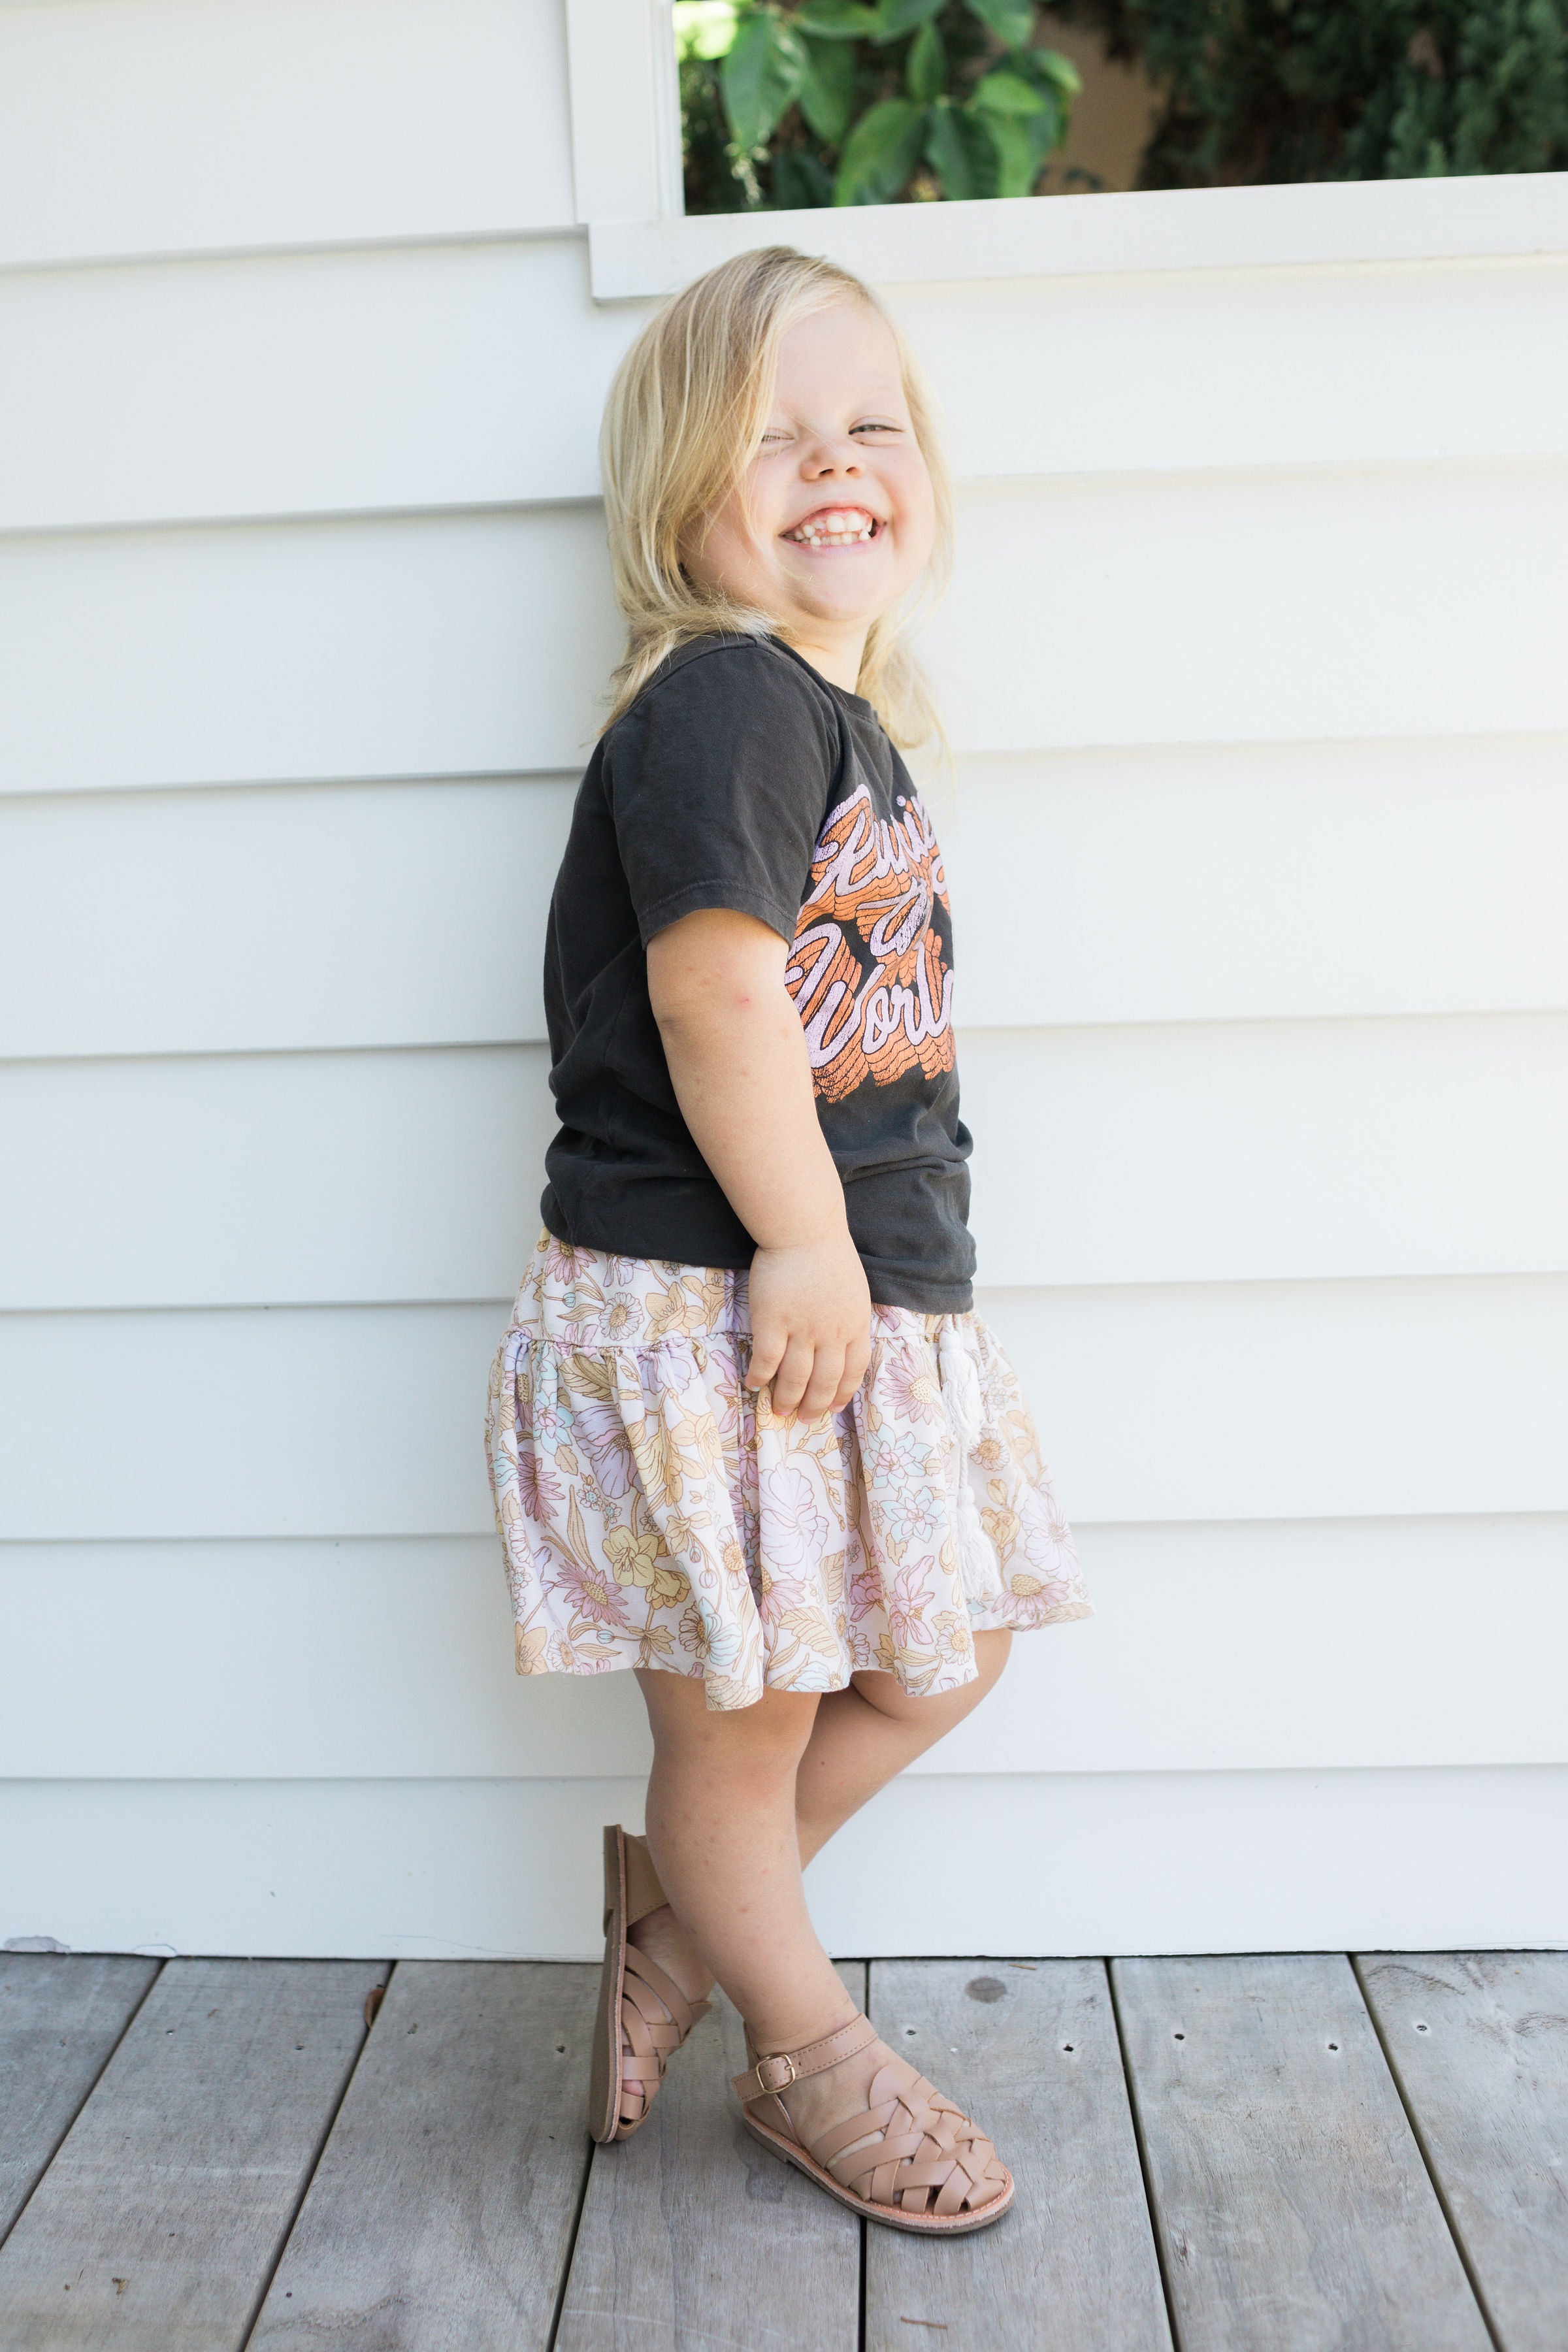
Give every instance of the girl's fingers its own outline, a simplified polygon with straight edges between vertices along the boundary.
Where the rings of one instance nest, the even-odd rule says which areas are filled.
[[[805,1419],[815,1420],[833,1409],[842,1377],[843,1357],[839,1349],[819,1347],[816,1353],[810,1377],[801,1401],[800,1412]]]
[[[812,1373],[815,1351],[809,1344],[793,1336],[784,1348],[782,1360],[772,1376],[773,1409],[781,1417],[787,1417],[797,1411]]]
[[[753,1332],[752,1351],[744,1385],[754,1390],[761,1390],[773,1378],[785,1352],[787,1334],[764,1325]]]
[[[830,1409],[835,1412],[844,1410],[851,1401],[862,1383],[869,1360],[870,1348],[868,1336],[850,1342],[845,1353],[842,1373]]]

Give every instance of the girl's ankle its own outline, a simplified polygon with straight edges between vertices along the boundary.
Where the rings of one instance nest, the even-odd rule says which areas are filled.
[[[808,2031],[796,2032],[763,2031],[748,2022],[746,2033],[759,2057],[801,2051],[826,2040],[853,2021],[861,2013],[852,1999],[847,1994],[826,2022],[817,2012],[818,2021]],[[768,2020],[767,2024],[783,2023],[783,2020]]]

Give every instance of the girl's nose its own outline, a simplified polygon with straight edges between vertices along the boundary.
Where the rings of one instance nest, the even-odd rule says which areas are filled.
[[[804,469],[811,478],[817,479],[835,474],[858,475],[861,469],[858,448],[851,440],[841,443],[823,442],[808,454]]]

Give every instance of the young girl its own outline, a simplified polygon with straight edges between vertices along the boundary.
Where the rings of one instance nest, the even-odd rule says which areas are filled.
[[[734,2084],[752,2133],[845,2204],[899,2229],[951,2235],[999,2218],[1015,2191],[988,2139],[857,2014],[810,1924],[801,1870],[847,1818],[974,1706],[1000,1675],[1013,1633],[1090,1613],[1015,1373],[972,1307],[966,1131],[958,1116],[950,907],[936,835],[898,751],[935,730],[900,620],[946,569],[950,507],[929,403],[901,341],[865,286],[831,264],[773,247],[716,268],[668,304],[635,342],[612,388],[603,440],[609,537],[630,645],[609,720],[583,782],[549,919],[545,987],[560,1130],[548,1152],[542,1232],[492,1379],[489,1456],[522,1673],[637,1671],[654,1735],[644,1838],[606,1831],[606,1948],[592,2094],[593,2137],[623,2139],[640,2125],[716,1979],[745,2020],[752,2069]]]

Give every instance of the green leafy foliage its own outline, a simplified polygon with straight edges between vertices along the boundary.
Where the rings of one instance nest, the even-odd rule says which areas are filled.
[[[948,67],[945,48],[938,26],[932,22],[928,22],[919,31],[910,44],[906,61],[906,79],[910,96],[922,105],[928,105],[945,93]]]
[[[1160,187],[1568,170],[1568,0],[1053,0],[1059,14],[1104,28],[1111,56],[1139,61],[1163,94],[1163,110],[1142,163],[1142,185]]]
[[[839,148],[855,115],[856,62],[852,48],[841,39],[805,39],[809,68],[801,88],[799,104],[807,127],[825,148]]]
[[[879,0],[877,31],[870,37],[880,46],[885,46],[922,26],[940,12],[944,0]]]
[[[737,0],[725,39],[721,0],[676,0],[685,144],[687,210],[696,212],[1030,194],[1065,134],[1078,78],[1069,59],[1033,44],[1034,0]]]
[[[1028,0],[970,0],[974,13],[986,25],[1006,50],[1021,49],[1028,41],[1033,26],[1033,7]]]
[[[808,69],[808,56],[801,36],[777,13],[763,10],[740,24],[734,43],[721,68],[721,84],[725,109],[737,143],[749,152],[765,145],[782,116],[798,96]]]
[[[856,0],[811,0],[796,11],[795,21],[801,31],[836,39],[857,40],[875,37],[880,26],[877,9],[856,4]]]
[[[925,110],[915,100],[901,98],[884,100],[868,110],[854,126],[846,141],[834,189],[835,204],[884,203],[893,200],[911,174],[924,144]]]

